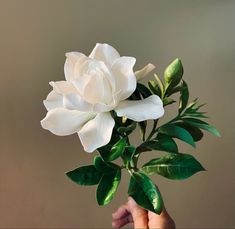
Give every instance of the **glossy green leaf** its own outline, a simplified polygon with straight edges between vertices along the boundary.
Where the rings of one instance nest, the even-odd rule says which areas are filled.
[[[170,136],[162,134],[158,134],[157,139],[155,140],[147,141],[142,144],[141,145],[142,148],[145,148],[151,150],[156,150],[169,152],[173,153],[177,153],[178,152],[178,148],[176,143],[175,142]]]
[[[107,163],[99,156],[95,156],[93,162],[94,165],[97,170],[103,173],[107,173],[107,174],[111,172],[113,172],[114,168],[112,167],[111,163]]]
[[[194,118],[211,118],[209,116],[205,115],[205,112],[186,112],[188,113],[184,113],[183,117],[184,117],[188,118],[186,117],[191,118],[191,117]]]
[[[102,176],[102,173],[97,170],[93,165],[90,165],[86,166],[80,167],[68,172],[66,172],[66,175],[74,182],[80,185],[94,185],[98,184]]]
[[[160,193],[158,189],[154,184],[150,178],[144,174],[140,172],[133,172],[131,178],[128,191],[129,196],[131,196],[137,203],[137,204],[146,209],[156,213],[159,214],[162,212],[163,206],[163,201]]]
[[[130,196],[135,200],[138,205],[145,209],[150,211],[155,212],[155,211],[151,202],[148,197],[144,192],[140,185],[137,183],[133,177],[131,177],[128,191],[128,195]]]
[[[164,77],[166,85],[167,91],[169,91],[173,88],[178,85],[182,78],[183,74],[183,67],[180,59],[177,58],[167,67],[164,73]]]
[[[183,120],[188,123],[192,125],[193,126],[198,127],[198,128],[206,130],[216,136],[219,137],[221,136],[219,131],[216,128],[209,124],[201,120],[193,118],[184,118]]]
[[[121,139],[115,144],[113,146],[110,151],[110,152],[109,156],[104,159],[107,161],[112,161],[116,159],[121,156],[124,151],[126,144],[127,146],[126,140],[127,139],[123,138]]]
[[[159,96],[161,99],[162,96],[161,91],[157,83],[158,82],[156,82],[153,80],[149,80],[148,83],[148,85],[153,94],[155,94]]]
[[[188,103],[189,97],[189,92],[188,87],[185,81],[183,81],[182,86],[184,89],[180,91],[180,97],[179,110],[179,114],[185,109]]]
[[[189,112],[193,110],[196,111],[198,110],[197,106],[198,98],[195,98],[192,102],[188,104],[186,108],[187,108],[186,111],[187,112]]]
[[[118,169],[113,172],[108,174],[104,174],[101,179],[98,185],[96,195],[98,204],[101,205],[106,205],[112,200],[120,182],[121,178],[121,171],[122,170]]]
[[[152,95],[152,92],[144,85],[140,83],[137,83],[137,88],[140,93],[144,99],[145,98],[146,98]]]
[[[143,172],[149,175],[156,174],[158,174],[165,177],[169,179],[178,180],[182,180],[187,178],[200,171],[204,171],[205,170],[199,162],[192,156],[187,154],[183,154],[179,153],[180,154],[169,154],[160,158],[157,158],[152,160],[144,165],[141,169]]]
[[[159,88],[161,92],[161,95],[163,95],[165,91],[164,85],[163,84],[161,80],[156,73],[155,75],[154,73],[154,76],[157,82]]]
[[[172,104],[176,102],[174,99],[167,97],[166,96],[163,100],[163,106],[166,106]]]
[[[136,122],[132,121],[129,125],[125,126],[121,126],[116,130],[121,134],[127,133],[126,134],[128,135],[132,133],[136,128],[137,125]]]
[[[114,144],[118,142],[120,140],[120,136],[119,135],[114,129],[112,135],[110,142],[106,145],[97,149],[103,159],[105,159],[109,157],[111,148],[112,148]]]
[[[136,151],[136,147],[134,146],[126,146],[124,152],[123,153],[123,157],[128,161],[130,161],[133,157]]]
[[[168,96],[173,95],[173,94],[181,91],[185,89],[184,88],[182,85],[178,85],[180,86],[177,86],[173,88],[165,94]]]
[[[168,124],[163,126],[158,129],[158,132],[169,136],[177,138],[195,147],[195,144],[193,138],[189,132],[181,127],[177,126],[173,124]]]
[[[165,149],[163,150],[169,152],[173,152],[177,153],[178,152],[178,148],[176,143],[175,142],[172,138],[172,137],[169,136],[164,134],[159,133],[157,136],[158,142],[159,140],[160,147],[161,149]]]
[[[133,100],[140,100],[141,98],[141,96],[139,91],[136,87],[136,90],[134,92],[128,99]]]
[[[203,136],[203,132],[197,127],[191,125],[191,124],[183,122],[178,122],[174,124],[183,128],[189,132],[193,138],[194,142],[200,141],[201,140]]]
[[[121,139],[112,146],[111,145],[107,145],[106,147],[106,151],[105,152],[105,147],[101,152],[99,149],[100,154],[104,161],[112,161],[116,159],[121,156],[123,152],[126,145],[126,140],[123,138]]]

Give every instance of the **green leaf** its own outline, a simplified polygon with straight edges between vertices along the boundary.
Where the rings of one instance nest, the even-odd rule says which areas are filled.
[[[197,103],[198,99],[199,98],[195,98],[190,104],[188,104],[186,108],[187,108],[185,112],[187,112],[192,111],[195,107]],[[196,110],[197,110],[197,109],[196,108]]]
[[[182,78],[183,74],[183,67],[180,59],[177,58],[167,67],[164,73],[164,77],[166,85],[167,91],[169,91],[173,88],[178,85]]]
[[[142,144],[141,145],[142,148],[146,148],[150,150],[156,150],[169,152],[173,153],[177,153],[178,152],[178,148],[177,145],[173,139],[167,135],[162,134],[158,134],[158,135],[156,140],[147,141]]]
[[[103,159],[109,157],[109,155],[110,151],[114,144],[118,142],[120,140],[120,136],[118,134],[114,129],[112,135],[110,142],[106,145],[97,149]]]
[[[204,118],[209,118],[209,116],[205,115],[204,116],[205,112],[186,112],[188,113],[184,113],[183,116],[184,117],[189,117]]]
[[[164,134],[159,133],[157,136],[157,138],[159,142],[161,148],[165,150],[163,151],[172,152],[178,153],[178,149],[177,145],[173,139],[169,136]]]
[[[98,204],[101,205],[106,205],[112,200],[120,182],[121,178],[121,170],[119,169],[116,170],[111,173],[103,175],[98,185],[96,195]]]
[[[188,87],[185,81],[183,81],[182,86],[184,89],[180,91],[180,97],[179,110],[179,114],[185,109],[188,103],[189,97],[189,92]]]
[[[93,165],[90,165],[86,166],[80,167],[68,172],[66,172],[66,175],[74,182],[80,185],[94,185],[98,184],[102,176],[102,173],[97,170]]]
[[[136,90],[134,92],[128,99],[135,100],[141,100],[141,96],[139,91],[136,87]]]
[[[122,126],[117,129],[117,131],[121,134],[122,134],[126,133],[128,135],[132,133],[136,128],[137,124],[136,126],[136,122],[133,121],[132,123],[127,126]]]
[[[121,139],[116,143],[112,146],[108,147],[107,148],[106,152],[105,150],[100,151],[100,153],[101,157],[105,160],[103,161],[112,161],[116,159],[121,156],[125,148],[126,144],[126,140],[123,138]]]
[[[161,95],[163,95],[165,91],[164,85],[163,84],[161,80],[156,73],[155,75],[154,73],[154,76],[157,82],[159,88],[161,92]]]
[[[174,87],[172,90],[165,94],[168,96],[172,95],[173,94],[181,91],[184,90],[184,87],[181,85]]]
[[[221,137],[221,134],[220,133],[216,128],[209,124],[201,120],[193,118],[183,118],[184,121],[192,125],[193,126],[198,127],[198,128],[206,130],[214,135],[218,137]]]
[[[149,177],[144,174],[140,172],[133,172],[131,178],[128,191],[129,196],[131,196],[137,203],[137,204],[146,209],[156,213],[159,214],[162,212],[163,208],[163,201],[160,193],[158,189],[154,184]]]
[[[127,144],[125,138],[120,139],[116,144],[115,143],[111,149],[109,154],[108,157],[105,158],[106,161],[112,161],[116,159],[121,156],[124,151],[125,147]]]
[[[137,183],[133,177],[131,177],[128,191],[128,195],[130,196],[135,200],[138,205],[145,209],[150,211],[155,212],[154,208],[153,207],[151,202],[148,197],[144,192],[140,185]]]
[[[163,105],[165,106],[175,103],[176,101],[169,97],[165,97],[163,100]]]
[[[158,132],[169,136],[177,138],[193,146],[194,147],[196,147],[192,136],[191,135],[188,131],[180,127],[173,124],[166,124],[168,125],[164,125],[158,129]]]
[[[149,175],[156,174],[158,174],[165,177],[169,179],[178,180],[182,180],[187,178],[200,171],[205,171],[205,170],[199,162],[192,156],[187,154],[183,154],[179,153],[180,154],[169,154],[160,158],[157,158],[150,161],[144,165],[141,169],[143,172]]]
[[[136,151],[136,147],[132,146],[126,146],[124,152],[123,153],[123,157],[128,161],[130,161],[133,157]]]
[[[194,142],[200,141],[201,140],[203,136],[203,132],[198,128],[194,126],[191,125],[191,124],[183,122],[178,122],[174,124],[183,128],[189,132],[193,138]]]
[[[146,98],[152,95],[151,91],[144,85],[140,83],[137,83],[137,88],[140,93],[144,99],[145,98]]]
[[[148,83],[148,85],[153,94],[155,94],[159,96],[161,99],[162,96],[161,91],[157,83],[153,80],[149,80]]]
[[[93,162],[94,165],[97,170],[102,173],[107,173],[108,175],[111,171],[112,173],[114,169],[110,163],[107,163],[104,161],[103,160],[100,156],[95,156]]]

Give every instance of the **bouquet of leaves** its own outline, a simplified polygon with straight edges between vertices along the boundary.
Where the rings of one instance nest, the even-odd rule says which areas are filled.
[[[189,92],[187,84],[183,79],[183,67],[180,60],[176,59],[166,68],[162,80],[155,74],[153,79],[148,82],[148,87],[139,82],[156,67],[150,63],[140,70],[135,72],[133,70],[136,58],[125,56],[120,57],[119,53],[111,46],[107,44],[97,44],[89,56],[76,52],[66,53],[66,60],[64,68],[65,74],[65,81],[49,82],[53,89],[44,101],[44,105],[48,111],[46,116],[41,122],[42,127],[59,136],[71,135],[77,133],[85,151],[90,153],[95,151],[99,151],[91,164],[80,167],[66,173],[71,180],[80,185],[97,185],[96,197],[99,205],[106,205],[112,200],[121,180],[122,171],[126,169],[130,175],[130,181],[127,193],[142,207],[160,215],[163,208],[163,201],[158,188],[149,177],[149,175],[156,174],[175,180],[185,179],[200,171],[205,170],[201,164],[191,155],[180,152],[174,139],[178,139],[194,147],[196,142],[201,140],[203,136],[202,130],[208,131],[216,136],[220,136],[219,131],[202,119],[208,118],[201,108],[204,104],[198,105],[198,98],[189,103]],[[171,96],[179,94],[179,104],[176,117],[162,125],[158,127],[158,121],[164,114],[165,107],[177,102]],[[165,155],[151,160],[143,165],[138,165],[138,159],[144,156],[147,151],[164,151]],[[139,145],[132,145],[128,137],[136,128],[141,132]],[[120,158],[122,159],[122,163],[116,161]]]

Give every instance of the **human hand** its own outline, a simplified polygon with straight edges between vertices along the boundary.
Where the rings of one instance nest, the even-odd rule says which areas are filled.
[[[120,206],[116,212],[112,214],[113,220],[111,225],[115,228],[120,228],[128,224],[134,224],[134,228],[137,229],[143,228],[146,229],[156,228],[163,229],[175,229],[175,224],[173,220],[167,212],[165,208],[163,210],[161,214],[159,215],[154,213],[150,211],[148,211],[142,208],[136,203],[132,197],[129,197],[127,203]]]

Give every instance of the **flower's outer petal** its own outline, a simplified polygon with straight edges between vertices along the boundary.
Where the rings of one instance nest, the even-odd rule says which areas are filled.
[[[52,81],[48,83],[53,87],[53,89],[54,91],[59,94],[77,93],[79,92],[77,90],[70,82],[66,81]]]
[[[164,111],[163,104],[160,98],[156,95],[152,95],[147,98],[142,100],[129,100],[121,101],[117,107],[115,108],[115,112],[116,110],[118,116],[125,116],[130,119],[138,122],[151,119],[157,119],[164,115]]]
[[[103,44],[97,43],[96,45],[89,56],[89,57],[94,59],[103,61],[107,66],[111,67],[112,63],[118,58],[120,57],[120,56],[116,49],[111,46],[107,44]]]
[[[81,62],[79,63],[82,64],[82,62],[86,60],[86,56],[83,54],[79,52],[69,52],[67,53],[66,54],[66,58],[67,56],[64,66],[64,72],[66,80],[68,80],[68,81],[72,79],[74,79],[75,75],[74,74],[75,65],[77,62]]]
[[[113,108],[116,106],[111,104],[110,105],[108,104],[109,105],[102,103],[97,103],[95,104],[94,104],[93,108],[93,112],[97,113],[106,112],[113,110]]]
[[[136,78],[133,71],[133,67],[136,61],[137,60],[133,57],[125,57],[125,56],[117,59],[113,64],[111,70],[115,77],[116,85],[116,92],[118,91],[122,91],[121,95],[120,96],[120,100],[123,100],[127,98],[135,91],[136,87]]]
[[[51,110],[47,113],[46,117],[42,120],[41,119],[41,124],[43,128],[48,130],[54,134],[56,135],[63,136],[70,135],[79,131],[85,123],[94,117],[93,113],[74,111],[76,110],[70,110],[63,108],[57,108],[52,110]]]
[[[154,68],[155,70],[155,66],[152,64],[150,63],[143,68],[135,72],[135,74],[137,81],[139,81],[146,77]]]
[[[86,123],[83,127],[78,133],[80,139],[85,151],[88,152],[92,152],[98,148],[105,145],[110,141],[113,129],[115,124],[114,120],[109,112],[105,113],[100,113],[93,119]]]
[[[48,111],[56,108],[63,107],[63,97],[62,95],[57,93],[53,90],[48,94],[47,99],[43,101],[44,106],[45,106]]]
[[[93,107],[93,105],[84,100],[80,95],[73,93],[68,93],[70,94],[65,94],[63,97],[63,106],[68,109],[71,110],[76,110],[86,112],[92,111]]]

